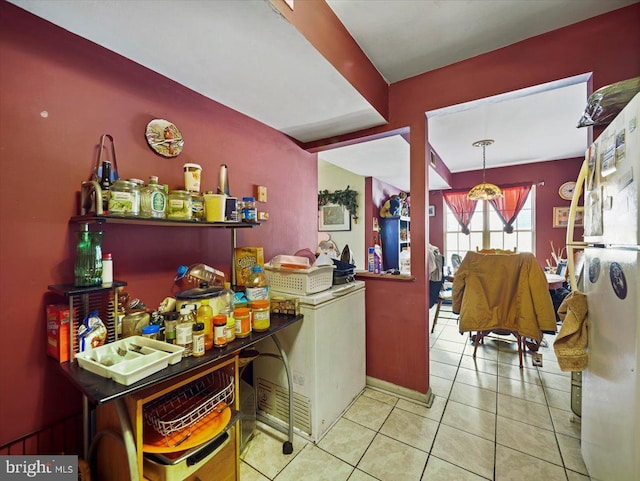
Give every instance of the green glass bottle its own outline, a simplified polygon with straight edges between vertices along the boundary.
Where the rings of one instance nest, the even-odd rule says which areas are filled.
[[[77,232],[78,242],[76,248],[76,256],[74,269],[75,279],[75,286],[82,287],[101,285],[102,281],[102,252],[101,250],[102,232],[90,232],[87,224],[83,224],[81,231]]]

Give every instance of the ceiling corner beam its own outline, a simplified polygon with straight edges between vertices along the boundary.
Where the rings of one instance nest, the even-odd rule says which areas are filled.
[[[285,0],[269,0],[274,8],[298,30],[313,46],[388,122],[389,118],[388,91],[388,84],[374,66],[329,6],[324,0],[317,0],[295,1],[293,10]]]

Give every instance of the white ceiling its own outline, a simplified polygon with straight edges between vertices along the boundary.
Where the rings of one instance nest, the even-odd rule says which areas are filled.
[[[105,47],[206,96],[258,120],[304,143],[387,123],[365,98],[266,0],[184,0],[180,2],[136,0],[8,0],[17,5],[72,32]],[[387,82],[393,82],[483,53],[630,4],[638,0],[327,0],[327,2]],[[453,173],[481,165],[481,151],[470,146],[473,141],[491,136],[497,142],[487,149],[487,166],[581,155],[586,145],[586,131],[576,134],[575,126],[586,103],[586,90],[577,83],[534,96],[530,95],[498,103],[488,102],[429,113],[430,141]],[[401,168],[387,172],[391,156],[408,163],[408,149],[395,139],[365,145],[367,164],[379,179],[408,190],[408,172],[404,183],[397,177]],[[348,158],[363,157],[355,146],[321,154],[322,159],[330,155],[338,163],[340,150]],[[562,127],[549,125],[562,114]]]

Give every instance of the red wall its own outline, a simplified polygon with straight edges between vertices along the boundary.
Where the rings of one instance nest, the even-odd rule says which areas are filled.
[[[545,266],[545,259],[551,259],[551,241],[557,251],[566,245],[566,228],[553,228],[553,207],[568,207],[570,202],[559,197],[558,188],[564,182],[577,179],[583,158],[576,158],[523,165],[489,169],[489,175],[491,182],[501,185],[507,185],[525,181],[538,182],[544,183],[536,186],[535,220],[536,258],[541,265]],[[430,243],[444,249],[443,223],[444,203],[441,191],[431,191],[430,196],[430,203],[436,206],[436,217],[430,217]],[[482,170],[452,174],[453,189],[459,189],[468,188],[482,181]],[[576,238],[582,235],[582,228],[576,228]]]
[[[69,225],[69,218],[77,213],[76,193],[94,165],[100,134],[113,134],[121,178],[159,176],[161,183],[169,183],[172,188],[182,185],[182,165],[188,161],[202,164],[204,189],[216,188],[219,164],[228,163],[232,195],[252,195],[256,184],[268,186],[268,203],[258,206],[270,213],[270,220],[257,228],[238,230],[238,246],[264,246],[266,258],[316,246],[317,155],[305,152],[284,135],[119,56],[41,20],[6,2],[0,4],[0,245],[0,294],[2,339],[0,381],[0,445],[78,410],[80,394],[63,378],[45,354],[45,305],[55,299],[46,293],[48,284],[72,283],[76,225]],[[230,273],[230,235],[229,231],[114,225],[104,227],[104,251],[113,252],[116,278],[128,282],[128,292],[154,307],[169,293],[177,265],[204,262]],[[173,160],[157,156],[147,145],[144,135],[146,124],[154,118],[165,118],[177,124],[185,139],[184,152]]]

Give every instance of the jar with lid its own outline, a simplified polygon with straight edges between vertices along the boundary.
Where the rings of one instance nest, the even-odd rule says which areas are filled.
[[[137,335],[142,335],[142,329],[150,323],[150,315],[144,310],[138,310],[126,314],[122,320],[122,337],[124,338]]]
[[[197,311],[196,322],[203,324],[204,336],[204,342],[205,350],[208,350],[212,348],[214,344],[213,339],[213,331],[212,327],[213,315],[213,310],[209,303],[209,299],[205,298],[200,301],[200,306]]]
[[[251,312],[252,318],[253,330],[257,332],[264,332],[269,330],[270,326],[270,304],[269,300],[255,300],[251,302]]]
[[[242,221],[247,222],[257,222],[257,212],[255,202],[255,197],[243,197],[242,206]]]
[[[158,336],[160,329],[161,328],[157,325],[151,324],[143,327],[141,332],[142,336],[151,339],[156,340]]]
[[[254,265],[245,286],[245,293],[248,301],[251,301],[269,298],[267,281],[262,266]]]
[[[236,338],[245,338],[249,336],[251,332],[251,324],[250,309],[242,307],[234,309],[234,313],[236,332]]]
[[[223,314],[219,314],[213,317],[213,338],[214,346],[219,348],[227,346],[226,332],[225,334],[227,323],[227,316]]]
[[[196,322],[193,326],[192,331],[192,355],[195,357],[199,357],[204,355],[205,351],[205,328],[204,324],[200,322]]]
[[[191,197],[192,215],[192,219],[199,221],[205,221],[205,208],[204,199],[203,195],[197,192],[190,192]]]
[[[138,216],[140,207],[140,188],[138,183],[124,180],[116,180],[110,187],[110,191],[108,205],[108,211],[110,215],[131,216]]]
[[[166,215],[166,195],[163,186],[159,185],[157,176],[149,176],[149,184],[141,190],[140,211],[140,216],[147,218],[164,218]]]
[[[191,196],[189,192],[185,190],[174,190],[169,193],[167,205],[167,218],[179,220],[192,220],[192,207]]]

